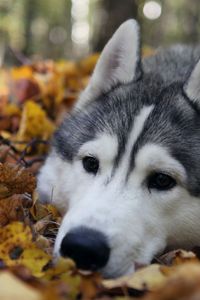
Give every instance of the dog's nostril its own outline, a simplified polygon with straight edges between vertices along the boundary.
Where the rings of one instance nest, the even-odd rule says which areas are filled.
[[[61,245],[60,252],[62,256],[72,258],[76,263],[78,268],[85,270],[89,270],[94,271],[101,268],[105,266],[109,258],[110,250],[107,242],[105,236],[101,232],[91,229],[83,227],[74,229],[67,234],[63,239]]]

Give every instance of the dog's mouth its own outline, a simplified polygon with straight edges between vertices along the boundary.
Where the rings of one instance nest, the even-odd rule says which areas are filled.
[[[135,270],[137,270],[143,268],[147,266],[147,264],[136,262],[134,264]]]

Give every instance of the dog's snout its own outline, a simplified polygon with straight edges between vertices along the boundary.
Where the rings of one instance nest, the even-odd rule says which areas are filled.
[[[91,229],[85,227],[81,227],[73,230],[66,234],[62,241],[61,245],[60,252],[62,256],[72,258],[76,263],[76,264],[79,269],[95,271],[105,266],[109,258],[110,250],[108,243],[105,236],[101,232]]]

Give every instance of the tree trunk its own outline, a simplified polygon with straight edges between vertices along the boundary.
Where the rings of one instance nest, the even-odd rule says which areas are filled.
[[[96,19],[96,15],[98,20],[94,20],[94,24],[93,45],[93,51],[101,51],[105,45],[108,40],[119,26],[126,20],[132,18],[137,18],[137,14],[138,10],[137,0],[128,0],[124,1],[120,0],[101,0],[99,6],[95,9],[97,13],[94,13]],[[100,15],[97,14],[100,13]]]
[[[29,56],[31,55],[32,43],[32,35],[31,28],[32,22],[34,18],[35,12],[35,5],[34,1],[24,1],[25,5],[25,17],[24,21],[25,31],[25,43],[24,47],[23,52],[24,55]]]

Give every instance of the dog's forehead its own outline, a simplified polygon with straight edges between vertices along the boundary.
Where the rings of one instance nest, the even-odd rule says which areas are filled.
[[[145,107],[154,106],[154,108],[145,120],[141,119],[142,121],[141,127],[142,129],[133,148],[133,162],[134,160],[134,154],[140,147],[149,142],[152,142],[173,148],[177,151],[177,143],[180,139],[181,147],[184,140],[190,139],[191,135],[191,128],[194,129],[195,112],[188,104],[181,95],[179,86],[174,86],[162,89],[158,83],[156,88],[152,88],[150,83],[145,84],[142,81],[137,84],[133,84],[125,85],[115,89],[108,94],[102,96],[84,109],[82,111],[73,113],[71,116],[67,117],[55,135],[53,143],[58,153],[65,159],[72,160],[79,150],[84,144],[97,138],[102,132],[110,135],[116,136],[118,141],[118,161],[125,150],[126,144],[129,138],[130,134],[134,133],[134,123],[135,119]]]
[[[144,105],[149,105],[150,100],[154,97],[149,97],[149,93],[144,90],[145,85],[139,84],[138,88],[133,84],[128,84],[114,89],[107,94],[100,97],[84,108],[80,111],[75,111],[70,115],[68,115],[56,133],[53,140],[53,145],[59,155],[68,160],[72,160],[74,155],[76,155],[83,144],[93,140],[102,132],[117,136],[119,144],[119,147],[122,151],[124,147],[135,117],[137,115]]]

